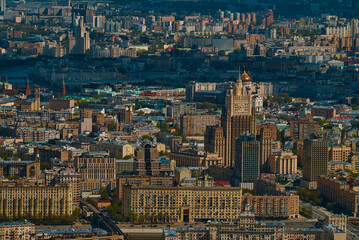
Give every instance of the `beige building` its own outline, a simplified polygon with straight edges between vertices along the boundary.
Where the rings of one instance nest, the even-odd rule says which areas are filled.
[[[40,160],[32,161],[18,161],[0,160],[0,176],[6,177],[17,176],[29,178],[39,178],[40,176]]]
[[[20,106],[21,110],[24,111],[39,111],[40,109],[40,89],[39,87],[35,87],[34,92],[34,99],[27,99],[27,101],[22,102]]]
[[[207,152],[214,153],[218,154],[219,158],[224,156],[224,145],[225,139],[223,133],[223,128],[218,126],[210,126],[206,128],[204,142],[204,150]]]
[[[53,99],[49,101],[49,107],[51,110],[58,111],[65,109],[67,109],[71,108],[75,106],[75,100],[73,99]]]
[[[250,206],[250,210],[254,213],[256,217],[271,218],[297,218],[299,215],[299,195],[287,195],[283,195],[267,196],[269,195],[259,196],[251,195],[243,196],[243,204],[247,204]]]
[[[204,134],[207,126],[214,126],[216,123],[216,115],[181,115],[180,120],[180,133],[184,135],[189,135]]]
[[[185,178],[190,178],[192,177],[192,173],[190,169],[186,168],[184,168],[176,167],[175,170],[174,175],[175,173],[175,181],[178,185],[179,184],[183,181],[181,180]]]
[[[352,163],[347,161],[343,161],[339,162],[329,161],[328,164],[328,172],[343,171],[351,171],[352,167]]]
[[[171,153],[168,154],[168,158],[172,160],[175,160],[177,168],[178,167],[207,167],[213,165],[221,165],[222,163],[222,158],[217,155],[218,154],[212,153],[206,153],[198,151],[190,150],[186,150],[186,151]]]
[[[334,162],[344,162],[349,160],[349,157],[351,152],[351,148],[346,146],[333,146],[329,148],[329,160],[331,160]]]
[[[146,176],[128,175],[122,175],[124,176],[120,176],[117,178],[116,189],[116,195],[117,199],[121,200],[122,198],[123,192],[123,188],[125,185],[140,186],[149,186],[166,187],[170,187],[174,185],[174,181],[173,177],[169,176],[152,176],[144,177]]]
[[[318,190],[321,195],[330,201],[335,202],[342,208],[346,210],[349,214],[353,214],[355,217],[358,213],[359,199],[359,192],[353,191],[348,184],[344,181],[339,181],[335,179],[328,176],[319,176],[318,179]]]
[[[351,167],[351,168],[353,172],[358,173],[359,171],[359,152],[354,152],[350,157],[350,161],[352,166]]]
[[[232,221],[237,219],[242,207],[241,201],[242,191],[240,188],[204,187],[132,187],[128,186],[123,189],[123,213],[125,218],[137,222],[192,222],[196,220],[215,220]]]
[[[6,222],[4,223],[0,223],[0,239],[5,240],[10,240],[14,239],[19,240],[28,240],[32,239],[32,238],[35,233],[35,225],[31,223],[27,222],[16,222],[10,223]]]
[[[71,185],[65,186],[55,185],[57,186],[40,186],[18,185],[12,184],[14,185],[0,186],[0,218],[5,218],[32,217],[67,216],[72,215],[72,206],[73,198],[72,187]]]
[[[107,151],[112,155],[118,158],[123,158],[126,156],[134,156],[135,146],[130,144],[125,143],[121,144],[123,143],[106,142],[102,143],[95,142],[97,143],[90,143],[90,147],[91,151]]]
[[[318,177],[322,175],[326,175],[328,171],[328,162],[329,158],[328,145],[328,141],[323,141],[319,139],[305,139],[303,149],[303,177],[301,180],[301,185],[307,188],[312,189],[317,189],[317,181]]]
[[[297,172],[297,156],[295,155],[291,152],[284,151],[280,151],[276,153],[273,153],[269,158],[270,165],[270,169],[271,173],[280,174],[296,174]]]
[[[333,225],[345,231],[347,230],[347,225],[348,217],[346,215],[342,214],[341,215],[337,214],[333,214],[329,213],[331,214],[326,215],[325,220],[325,224],[328,225]]]
[[[100,153],[95,152],[91,152],[88,154],[83,155],[80,157],[76,158],[75,163],[77,171],[78,171],[83,179],[94,179],[111,180],[116,178],[116,169],[115,158],[108,157],[108,155],[103,155]]]
[[[90,191],[94,189],[99,189],[102,187],[106,187],[110,184],[111,189],[114,189],[116,182],[116,167],[115,158],[108,157],[108,153],[104,152],[90,152],[75,159],[75,163],[76,171],[79,172],[82,181],[80,181],[80,191]]]

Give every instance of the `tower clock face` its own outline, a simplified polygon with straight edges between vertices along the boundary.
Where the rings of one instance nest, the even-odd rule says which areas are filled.
[[[234,111],[235,115],[237,112],[237,114],[246,113],[248,110],[248,105],[243,103],[235,103],[234,106]]]

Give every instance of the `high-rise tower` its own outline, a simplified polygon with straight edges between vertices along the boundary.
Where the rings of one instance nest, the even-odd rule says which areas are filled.
[[[236,141],[236,146],[235,158],[234,179],[234,184],[243,188],[253,189],[253,184],[255,180],[260,176],[260,143],[256,140],[256,136],[248,133],[243,133]]]
[[[237,81],[234,86],[230,86],[227,91],[226,96],[226,103],[225,108],[222,115],[222,123],[224,134],[225,139],[224,150],[224,165],[234,167],[235,155],[235,142],[238,137],[245,132],[256,135],[256,122],[255,111],[252,105],[252,96],[250,90],[251,79],[245,71],[241,75],[239,70],[239,77]]]

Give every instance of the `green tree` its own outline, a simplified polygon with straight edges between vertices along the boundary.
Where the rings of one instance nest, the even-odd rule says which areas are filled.
[[[101,187],[100,191],[101,199],[103,199],[108,200],[109,198],[109,194],[107,190],[107,188],[103,187]]]
[[[108,126],[108,131],[115,131],[116,129],[116,123],[113,121],[112,121],[108,124],[107,128]]]
[[[292,101],[292,99],[289,95],[288,93],[283,93],[282,95],[284,99],[285,102],[288,103]]]
[[[138,214],[132,210],[130,211],[129,212],[129,218],[130,222],[136,222],[137,220]]]
[[[40,169],[42,170],[47,169],[51,169],[51,164],[49,162],[43,161],[40,163]]]
[[[134,156],[130,155],[127,155],[122,158],[126,160],[133,158],[132,157]]]
[[[269,100],[265,99],[263,101],[263,106],[264,108],[268,108],[268,101]]]
[[[160,151],[159,154],[159,156],[163,156],[167,155],[167,151]]]
[[[152,137],[148,135],[145,135],[143,136],[142,137],[143,140],[149,139],[148,140],[152,141],[154,139]]]
[[[9,176],[8,179],[11,180],[16,180],[20,178],[20,176],[19,175],[15,175],[13,176]]]

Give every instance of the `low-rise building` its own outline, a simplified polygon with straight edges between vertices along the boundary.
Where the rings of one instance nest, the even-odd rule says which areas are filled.
[[[25,240],[29,240],[34,238],[32,238],[35,234],[35,225],[29,222],[3,222],[5,223],[0,223],[0,239],[6,240],[8,239]]]
[[[277,174],[296,174],[297,172],[297,155],[295,155],[291,152],[285,151],[280,151],[276,153],[274,153],[269,157],[270,167],[271,172]]]
[[[170,153],[168,155],[169,159],[177,161],[176,162],[176,166],[179,167],[207,167],[213,165],[220,165],[222,162],[222,158],[217,155],[218,154],[212,153],[203,153],[198,151],[192,150],[185,150],[185,151]]]

